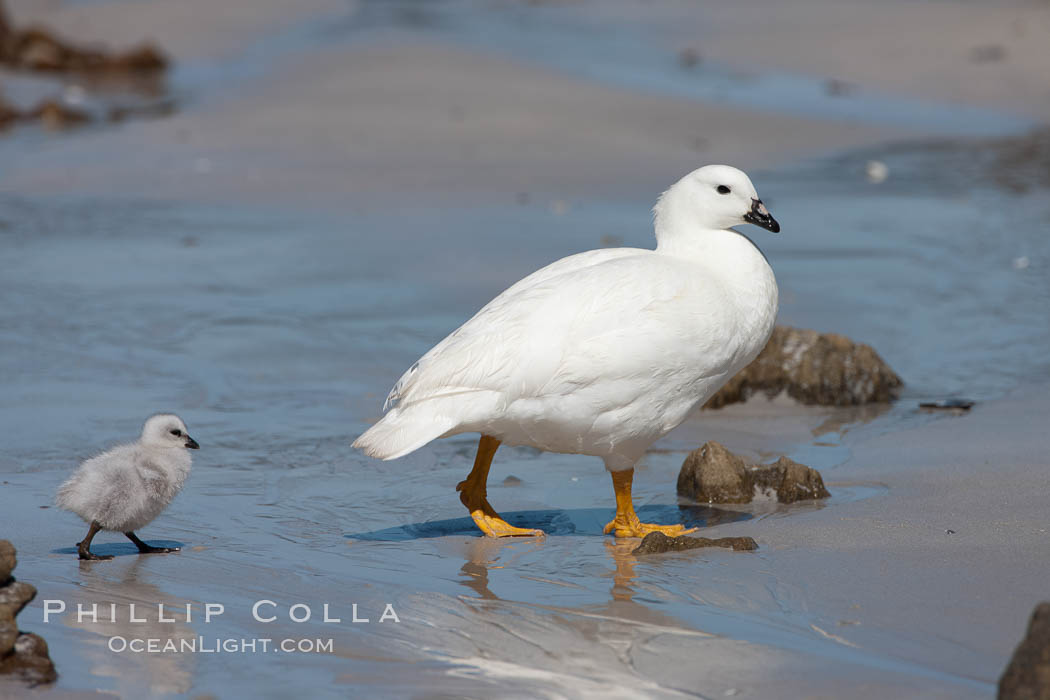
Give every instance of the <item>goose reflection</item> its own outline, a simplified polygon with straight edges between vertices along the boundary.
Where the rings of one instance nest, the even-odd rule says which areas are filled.
[[[474,539],[468,544],[466,558],[460,570],[464,577],[462,583],[477,594],[481,598],[487,600],[499,600],[500,598],[489,589],[489,568],[505,568],[495,563],[500,553],[507,541],[484,537]]]

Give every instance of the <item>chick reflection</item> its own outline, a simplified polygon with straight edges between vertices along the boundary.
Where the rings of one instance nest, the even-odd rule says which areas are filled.
[[[178,646],[182,640],[195,638],[196,634],[185,621],[186,601],[176,600],[152,584],[139,580],[145,559],[128,557],[129,565],[121,573],[112,567],[97,567],[88,562],[80,562],[80,585],[67,607],[68,613],[62,617],[62,623],[99,636],[83,647],[92,675],[117,678],[117,691],[121,697],[144,697],[187,693],[192,686],[194,671],[194,655],[186,653],[117,653],[110,648],[110,638],[139,639],[159,639],[161,647],[170,639]],[[97,618],[88,615],[78,617],[78,604],[90,611],[97,603]],[[165,605],[164,618],[175,622],[160,621],[158,606],[161,602]],[[135,622],[131,620],[130,603],[135,605]]]

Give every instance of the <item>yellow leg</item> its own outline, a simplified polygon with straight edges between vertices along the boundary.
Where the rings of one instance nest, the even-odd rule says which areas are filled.
[[[652,532],[661,532],[672,537],[696,531],[697,528],[686,529],[683,525],[660,525],[641,523],[635,512],[631,494],[634,468],[625,470],[611,472],[617,505],[616,517],[604,527],[604,534],[614,532],[615,536],[620,538],[629,537],[643,537]]]
[[[459,483],[455,489],[461,493],[461,501],[467,508],[477,526],[489,537],[544,536],[542,530],[519,528],[511,525],[502,519],[487,501],[487,479],[492,460],[501,442],[491,436],[481,435],[477,453],[473,468],[466,480]]]

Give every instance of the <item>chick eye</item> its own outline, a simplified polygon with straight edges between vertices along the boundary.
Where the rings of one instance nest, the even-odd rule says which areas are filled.
[[[719,185],[716,189],[719,194],[729,194],[731,191],[729,187],[724,185]]]
[[[170,433],[175,436],[180,437],[182,434],[181,430],[177,429],[174,429],[170,430]]]

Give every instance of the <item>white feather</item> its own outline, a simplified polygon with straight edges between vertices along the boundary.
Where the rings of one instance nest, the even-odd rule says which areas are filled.
[[[482,432],[511,444],[523,444],[550,451],[589,454],[602,457],[611,469],[631,467],[651,443],[673,428],[762,350],[771,333],[777,309],[777,287],[770,267],[754,243],[728,226],[740,223],[758,198],[746,174],[726,166],[708,166],[686,176],[663,195],[655,208],[658,249],[606,249],[566,257],[530,275],[497,296],[468,321],[429,351],[399,379],[387,400],[388,414],[353,444],[370,455],[390,460],[408,453],[436,438],[463,432]],[[731,196],[718,194],[719,183],[731,186]]]
[[[184,423],[176,415],[162,414],[148,418],[138,442],[119,445],[83,462],[69,479],[59,487],[56,503],[59,507],[77,514],[87,522],[98,522],[104,530],[127,532],[139,529],[154,520],[170,503],[179,492],[190,472],[192,459],[185,446],[188,437]],[[178,430],[183,437],[173,436],[171,430]]]

